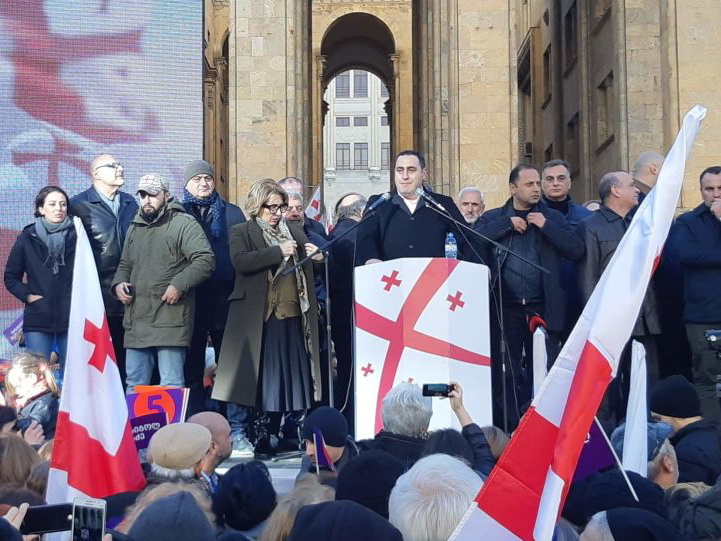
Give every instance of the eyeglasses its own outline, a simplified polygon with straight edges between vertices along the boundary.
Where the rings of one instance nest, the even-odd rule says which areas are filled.
[[[262,208],[268,209],[271,214],[276,214],[279,210],[281,214],[286,212],[288,210],[289,206],[288,204],[284,204],[280,205],[275,204],[271,205],[264,204],[263,203]]]
[[[96,169],[96,170],[104,167],[108,167],[113,169],[117,169],[123,167],[123,166],[124,165],[119,162],[109,162],[111,163],[103,164],[99,165]]]

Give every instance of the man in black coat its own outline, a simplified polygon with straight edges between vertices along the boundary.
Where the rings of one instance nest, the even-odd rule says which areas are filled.
[[[449,218],[440,215],[427,204],[425,200],[416,194],[416,190],[422,187],[427,177],[425,157],[420,153],[411,149],[398,153],[395,164],[395,189],[390,200],[376,208],[374,215],[368,217],[359,228],[357,235],[356,250],[356,265],[407,257],[445,257],[445,241],[447,233],[453,233],[457,242],[459,258],[468,261],[480,262],[481,256],[476,255],[473,250],[480,254],[479,246],[468,244],[465,239],[468,234],[455,225]],[[451,198],[441,194],[433,194],[434,198],[445,207],[452,218],[465,225],[465,220]],[[374,195],[367,201],[370,207],[380,196]]]
[[[549,366],[560,350],[560,340],[566,321],[566,297],[561,282],[561,266],[563,260],[579,261],[584,256],[584,247],[561,213],[549,208],[541,199],[541,183],[539,170],[535,166],[522,164],[512,170],[509,177],[511,197],[503,207],[490,210],[481,216],[475,227],[482,234],[504,245],[517,254],[549,271],[548,275],[506,252],[494,251],[490,265],[493,287],[496,291],[502,280],[504,336],[500,336],[498,318],[494,317],[492,344],[492,369],[496,422],[500,422],[502,411],[502,375],[501,338],[507,343],[509,364],[506,368],[508,429],[514,428],[520,417],[520,408],[531,399],[533,357],[532,337],[528,322],[530,317],[538,315],[546,321],[548,335],[547,344]],[[491,313],[496,316],[498,311],[492,308]]]
[[[125,182],[123,165],[110,155],[101,155],[94,159],[91,165],[91,187],[73,197],[70,202],[70,214],[80,218],[87,232],[96,263],[108,324],[123,386],[126,380],[123,318],[124,306],[111,292],[112,281],[120,260],[127,230],[138,209],[138,205],[134,197],[120,190]]]
[[[717,378],[721,373],[721,351],[713,348],[706,335],[707,330],[721,330],[721,237],[721,166],[713,166],[704,170],[700,177],[702,204],[678,218],[674,231],[676,255],[683,267],[684,277],[684,320],[693,358],[694,382],[700,398],[703,417],[721,427],[721,411],[715,389]]]

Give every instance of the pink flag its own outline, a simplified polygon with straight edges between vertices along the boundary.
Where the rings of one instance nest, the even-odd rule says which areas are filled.
[[[128,411],[107,323],[94,259],[85,230],[78,218],[74,218],[77,241],[74,266],[66,367],[48,483],[47,503],[67,502],[78,496],[101,498],[117,493],[142,489],[145,483],[128,420]]]
[[[501,458],[451,538],[459,540],[477,539],[547,541],[551,539],[556,521],[570,485],[583,444],[607,386],[615,374],[620,356],[629,338],[652,274],[658,261],[673,218],[683,181],[686,160],[706,112],[705,108],[696,105],[685,117],[682,128],[662,167],[656,186],[644,200],[552,369]]]

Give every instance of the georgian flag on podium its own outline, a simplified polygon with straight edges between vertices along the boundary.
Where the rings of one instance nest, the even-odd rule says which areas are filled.
[[[488,282],[488,268],[482,265],[443,258],[403,258],[355,268],[355,342],[356,438],[371,438],[382,429],[381,404],[386,394],[400,381],[418,384],[458,382],[464,387],[464,404],[475,422],[482,426],[492,422]],[[448,400],[434,399],[431,428],[459,427]]]
[[[77,216],[74,223],[77,236],[68,335],[67,359],[48,483],[47,503],[61,503],[71,501],[76,497],[104,498],[117,493],[142,490],[145,483],[129,424],[127,407],[106,318],[96,266],[86,232]]]

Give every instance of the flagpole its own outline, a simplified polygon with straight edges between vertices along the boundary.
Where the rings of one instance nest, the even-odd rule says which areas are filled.
[[[598,420],[598,418],[594,416],[594,421],[602,434],[612,453],[615,460],[630,491],[636,502],[639,502],[639,499],[635,490],[631,483],[626,471],[624,470],[623,466],[602,426]]]

